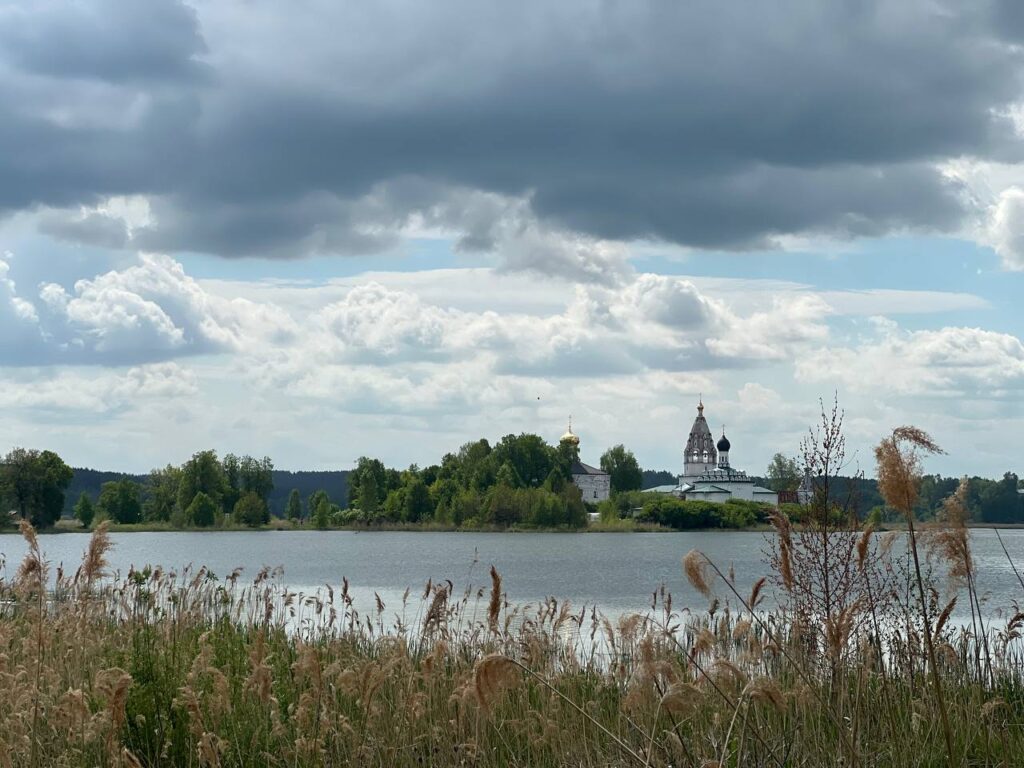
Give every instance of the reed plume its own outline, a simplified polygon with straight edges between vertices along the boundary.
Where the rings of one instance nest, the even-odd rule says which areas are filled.
[[[501,592],[502,584],[501,577],[494,565],[491,565],[490,571],[491,583],[492,581],[488,609],[488,625],[492,633],[498,634],[499,626],[499,619],[501,603]]]
[[[489,712],[502,688],[511,685],[519,679],[516,663],[510,658],[501,654],[491,654],[479,660],[474,667],[473,676],[473,685],[477,701],[483,711]]]
[[[684,572],[690,584],[701,594],[707,598],[711,599],[713,595],[709,578],[706,558],[697,550],[692,550],[683,558],[683,566]]]

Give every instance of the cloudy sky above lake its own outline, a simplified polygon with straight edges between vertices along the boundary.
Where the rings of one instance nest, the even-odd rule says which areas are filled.
[[[852,461],[872,473],[871,446],[893,427],[909,422],[930,431],[949,452],[927,466],[944,474],[1024,472],[1024,5],[1014,0],[579,2],[407,2],[179,0],[0,1],[0,451],[21,445],[58,450],[72,465],[138,471],[183,460],[200,448],[270,455],[281,468],[347,469],[363,453],[397,466],[432,463],[467,440],[530,430],[556,441],[571,412],[585,462],[621,441],[649,468],[681,469],[681,452],[701,392],[714,430],[727,427],[735,465],[759,473],[777,450],[794,456],[824,397],[845,407]]]

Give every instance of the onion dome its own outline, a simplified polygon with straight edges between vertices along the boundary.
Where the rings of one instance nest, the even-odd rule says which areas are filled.
[[[731,446],[730,442],[726,437],[723,430],[722,436],[717,443],[716,447],[719,452],[728,452]]]
[[[562,443],[567,443],[578,446],[580,442],[579,438],[572,430],[571,423],[571,419],[570,417],[569,425],[566,433],[561,436],[560,441]]]

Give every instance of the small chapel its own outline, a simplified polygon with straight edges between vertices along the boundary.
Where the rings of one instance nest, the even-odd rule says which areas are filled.
[[[581,492],[582,500],[587,503],[596,504],[610,498],[610,475],[602,470],[579,461],[579,452],[580,438],[572,431],[572,423],[570,419],[567,431],[560,438],[560,444],[568,446],[572,449],[574,460],[570,469],[571,481]]]

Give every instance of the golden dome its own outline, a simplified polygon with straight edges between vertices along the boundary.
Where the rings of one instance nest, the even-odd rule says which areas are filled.
[[[579,445],[580,441],[579,437],[573,433],[571,425],[571,416],[566,434],[561,435],[560,442],[563,443],[569,443],[575,445]]]

